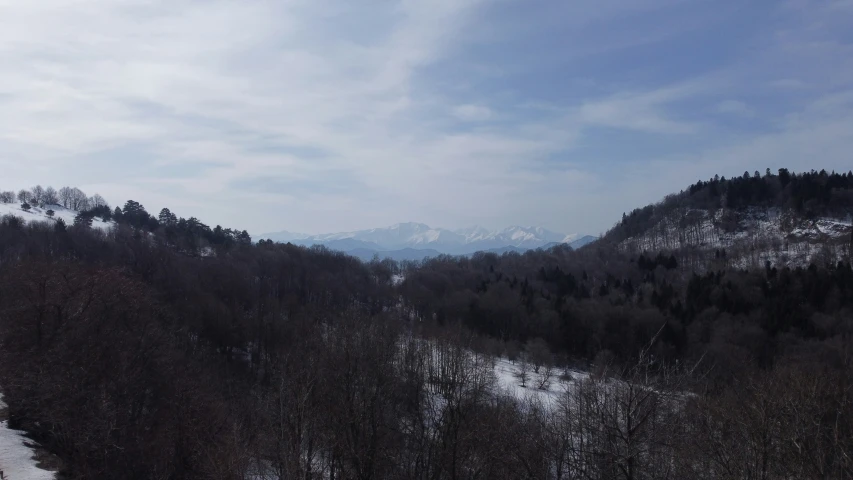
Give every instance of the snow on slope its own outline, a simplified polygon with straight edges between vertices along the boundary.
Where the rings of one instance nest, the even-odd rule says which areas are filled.
[[[471,243],[483,240],[487,240],[490,236],[494,234],[493,232],[483,227],[475,225],[475,226],[459,229],[458,229],[453,232],[465,238],[465,243]]]
[[[0,217],[8,214],[23,218],[25,222],[39,221],[54,222],[60,218],[68,225],[72,225],[78,212],[60,206],[54,205],[43,209],[34,206],[28,211],[23,210],[20,203],[15,202],[7,204],[0,203]],[[104,222],[100,219],[96,217],[92,223],[92,227],[107,230],[115,223],[113,222]],[[49,217],[45,212],[51,208],[55,213],[53,218]]]
[[[0,424],[0,469],[3,473],[3,478],[9,480],[55,480],[56,476],[53,472],[47,471],[37,467],[37,461],[33,458],[34,452],[25,442],[31,443],[22,432],[8,428],[8,420],[2,420]],[[0,412],[5,411],[7,407],[0,394]]]
[[[572,370],[568,372],[571,378],[561,378],[562,370],[555,368],[555,374],[547,389],[536,388],[537,375],[531,371],[526,387],[522,387],[517,376],[519,369],[519,365],[504,358],[498,358],[495,362],[495,372],[498,388],[512,396],[521,400],[533,398],[538,400],[544,405],[551,405],[563,392],[589,377],[588,373]]]
[[[763,265],[767,260],[776,265],[804,266],[815,261],[838,261],[847,252],[853,223],[849,215],[845,218],[829,218],[805,219],[791,211],[774,208],[751,208],[741,212],[726,210],[718,210],[712,213],[704,210],[675,210],[641,235],[620,242],[620,248],[629,252],[653,252],[689,248],[698,248],[708,250],[725,249],[734,266],[745,267],[752,265]],[[817,259],[820,254],[826,258]]]

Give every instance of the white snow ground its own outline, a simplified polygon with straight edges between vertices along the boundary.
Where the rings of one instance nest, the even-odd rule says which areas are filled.
[[[28,211],[22,210],[20,202],[14,202],[8,204],[0,203],[0,217],[7,215],[13,215],[24,219],[27,223],[37,221],[54,222],[60,218],[69,226],[73,225],[74,219],[78,212],[64,207],[55,205],[45,208],[33,207]],[[105,222],[96,217],[92,223],[92,227],[107,230],[115,223],[111,221]],[[55,213],[53,219],[46,214],[47,209],[52,209]]]
[[[3,420],[0,424],[0,469],[3,473],[3,480],[56,480],[55,473],[37,467],[33,449],[24,443],[32,443],[25,437],[23,432],[8,428],[8,420]],[[3,400],[2,394],[0,394],[0,412],[8,407]]]
[[[522,400],[534,398],[540,401],[542,405],[550,405],[560,394],[578,382],[588,378],[589,374],[575,370],[569,370],[570,379],[562,379],[563,369],[555,368],[551,382],[547,389],[541,389],[537,387],[539,376],[531,371],[526,387],[522,387],[517,376],[519,365],[504,358],[497,358],[494,366],[498,389]]]

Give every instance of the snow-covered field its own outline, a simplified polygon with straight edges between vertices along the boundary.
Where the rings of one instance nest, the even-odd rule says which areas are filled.
[[[525,387],[522,387],[518,375],[520,368],[518,362],[512,362],[504,358],[497,358],[494,366],[498,389],[522,400],[529,399],[536,399],[543,405],[551,405],[558,395],[562,394],[567,389],[588,378],[590,374],[572,369],[567,372],[562,369],[555,368],[548,386],[544,389],[538,387],[540,376],[531,370]],[[568,373],[570,378],[562,378],[563,373]]]
[[[41,208],[34,206],[28,211],[22,209],[20,203],[16,202],[7,204],[0,203],[0,217],[7,215],[13,215],[24,219],[27,223],[37,221],[55,222],[56,220],[61,218],[68,226],[72,225],[78,212],[61,206],[55,205],[49,207]],[[93,219],[92,227],[107,230],[115,223],[113,221],[105,222],[97,217]],[[50,209],[56,214],[52,218],[45,213]]]
[[[23,435],[25,433],[8,428],[8,420],[1,420],[0,425],[0,471],[4,480],[56,480],[55,473],[36,467],[37,463],[34,457],[34,450],[29,446],[32,442]],[[0,416],[3,416],[7,407],[0,393]]]

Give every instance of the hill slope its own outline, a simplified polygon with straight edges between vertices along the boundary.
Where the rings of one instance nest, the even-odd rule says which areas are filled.
[[[43,208],[32,206],[28,211],[21,208],[21,203],[15,202],[7,204],[0,203],[0,217],[7,215],[11,215],[22,218],[27,223],[37,221],[54,222],[58,219],[62,219],[68,226],[72,225],[78,212],[58,205],[53,205]],[[111,221],[105,222],[95,216],[92,223],[92,227],[106,230],[115,224]],[[51,217],[46,214],[47,210],[53,210],[55,216]]]
[[[768,262],[774,265],[804,266],[813,263],[833,263],[849,257],[853,240],[853,176],[813,172],[799,175],[787,173],[783,168],[780,175],[750,176],[738,177],[732,180],[716,179],[691,185],[689,189],[668,197],[662,202],[632,211],[604,237],[604,241],[630,253],[666,251],[681,251],[686,260],[700,268],[709,258],[723,255],[728,264],[737,267],[763,266]]]

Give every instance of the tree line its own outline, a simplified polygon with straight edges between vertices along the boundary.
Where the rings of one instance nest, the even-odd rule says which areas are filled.
[[[17,192],[11,191],[0,191],[0,202],[8,204],[17,201],[24,205],[45,208],[52,206],[60,206],[77,211],[83,211],[103,206],[108,206],[106,201],[99,193],[90,197],[77,187],[63,187],[58,190],[50,186],[45,188],[40,185],[36,185],[30,189],[22,189]]]
[[[738,211],[751,207],[789,209],[806,218],[825,216],[848,217],[853,209],[853,172],[843,173],[816,171],[793,173],[783,167],[774,175],[767,169],[763,176],[757,170],[752,174],[745,172],[742,176],[729,178],[717,176],[705,181],[699,181],[678,193],[669,195],[661,202],[624,213],[621,220],[605,235],[608,240],[616,242],[644,233],[652,228],[675,209],[695,209],[714,212],[723,209]]]
[[[85,223],[25,222],[11,216],[0,219],[0,378],[13,426],[24,428],[62,458],[67,478],[161,479],[244,478],[477,479],[853,478],[853,382],[850,345],[853,274],[849,261],[793,269],[770,265],[748,270],[732,268],[720,251],[700,273],[687,268],[677,252],[626,253],[603,241],[577,251],[564,247],[518,254],[476,254],[469,258],[444,256],[424,262],[362,261],[325,248],[252,241],[234,229],[208,227],[195,218],[183,219],[165,209],[155,218],[136,202],[128,201],[123,208],[97,210],[117,223],[109,230],[91,229]],[[503,392],[493,367],[497,355],[514,361],[518,373],[530,368],[526,391],[538,391],[547,371],[571,387],[544,397]]]

